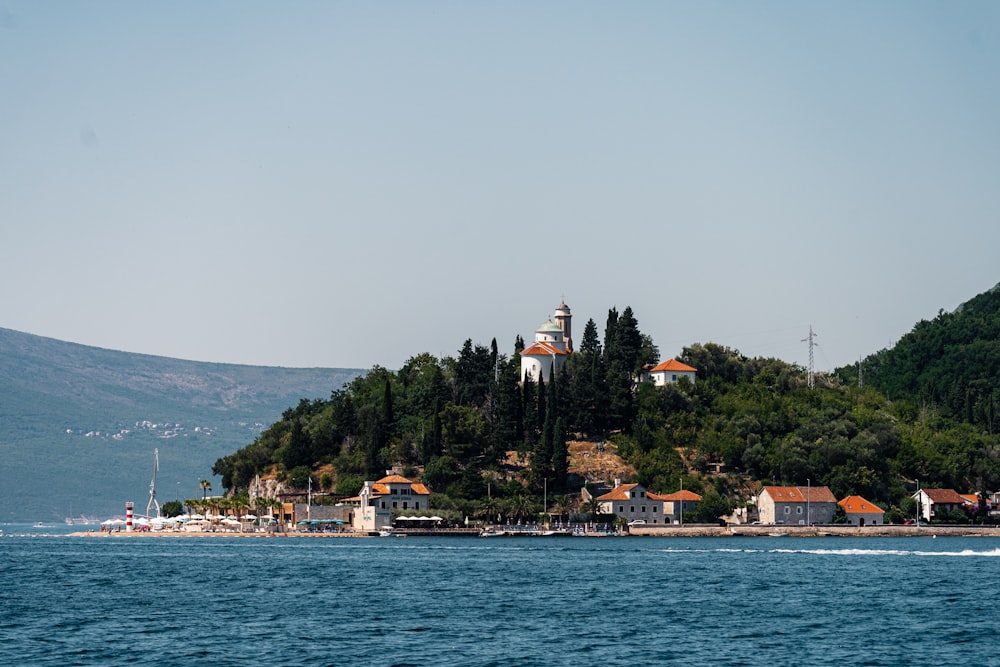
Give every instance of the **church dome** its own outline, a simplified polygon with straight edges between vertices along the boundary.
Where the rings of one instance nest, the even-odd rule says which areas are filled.
[[[539,333],[562,333],[561,327],[550,319],[541,325],[536,331]]]

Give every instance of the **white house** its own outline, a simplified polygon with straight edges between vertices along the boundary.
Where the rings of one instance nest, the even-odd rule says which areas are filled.
[[[687,378],[691,383],[695,383],[697,369],[677,361],[673,359],[669,359],[647,370],[646,375],[656,386],[660,387],[677,382],[682,378]]]
[[[939,510],[945,510],[952,511],[966,506],[966,499],[952,489],[921,489],[911,496],[920,504],[920,513],[924,521],[931,521]]]
[[[665,523],[679,523],[684,515],[689,515],[696,511],[699,503],[703,497],[688,490],[681,490],[674,493],[662,495],[654,494],[647,494],[650,496],[663,502],[663,514]]]
[[[849,524],[862,527],[868,525],[884,525],[884,510],[860,496],[853,495],[840,500],[837,504],[844,509]]]
[[[649,524],[667,524],[679,522],[681,513],[694,512],[702,497],[689,491],[681,491],[671,494],[658,494],[649,492],[640,483],[616,484],[616,488],[596,499],[600,504],[602,514],[613,515],[628,522],[641,520]]]
[[[521,381],[530,376],[537,383],[540,378],[546,381],[551,380],[553,369],[557,372],[561,369],[568,355],[572,353],[571,318],[570,308],[564,303],[560,303],[555,312],[554,318],[550,318],[536,329],[534,342],[521,352]]]
[[[771,524],[808,525],[815,524],[832,523],[837,502],[831,491],[826,487],[790,487],[764,486],[758,494],[757,501],[759,519],[762,523]]]
[[[392,474],[375,481],[366,481],[358,496],[344,501],[357,504],[352,523],[355,530],[377,530],[391,526],[393,511],[429,509],[430,490],[422,484],[411,481],[399,475]]]

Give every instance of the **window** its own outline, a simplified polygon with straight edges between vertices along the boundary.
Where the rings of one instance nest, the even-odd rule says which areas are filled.
[[[655,506],[652,506],[651,511],[654,513],[656,513],[657,509],[657,506],[653,505]]]
[[[784,514],[786,514],[786,515],[790,514],[790,507],[786,506],[784,508]]]
[[[397,508],[397,502],[395,501],[392,502],[392,507],[393,509]]]
[[[634,513],[635,511],[635,506],[630,506],[630,513]]]
[[[384,509],[386,508],[386,504],[385,501],[381,501],[381,508]]]
[[[406,510],[407,508],[408,510],[408,503],[407,501],[403,501],[403,504],[402,509]]]
[[[636,494],[634,490],[630,492],[630,496],[631,498],[635,498],[636,496]]]
[[[646,512],[646,506],[642,506],[641,508],[641,512],[644,513]]]
[[[619,506],[618,508],[618,512],[620,513],[624,513],[624,506]]]
[[[799,505],[796,509],[796,513],[797,515],[801,515],[803,512],[803,508],[800,506]]]
[[[645,494],[646,495],[644,491],[640,491],[639,494],[641,498],[645,498]]]

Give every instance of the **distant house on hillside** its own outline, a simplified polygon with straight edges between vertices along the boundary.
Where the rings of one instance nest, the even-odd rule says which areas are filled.
[[[790,487],[764,486],[758,494],[757,505],[760,522],[767,524],[781,524],[804,525],[832,523],[837,502],[835,497],[827,487]]]
[[[931,521],[940,510],[952,511],[966,506],[966,499],[952,489],[921,489],[911,496],[919,503],[921,517],[926,521]]]
[[[844,498],[837,504],[844,509],[849,524],[858,526],[875,525],[884,525],[884,510],[860,496],[855,495]]]
[[[562,367],[567,357],[573,350],[571,330],[572,315],[568,306],[563,301],[557,306],[554,316],[539,326],[535,333],[534,342],[521,352],[521,370],[520,375],[522,382],[529,376],[536,384],[541,378],[547,382],[551,379],[553,371],[558,372]]]
[[[430,491],[426,486],[395,474],[391,474],[376,481],[366,481],[358,496],[344,500],[348,503],[355,504],[357,508],[354,513],[352,524],[356,530],[377,530],[391,526],[393,511],[429,509]]]
[[[649,381],[653,382],[655,386],[661,387],[678,382],[682,378],[687,378],[691,383],[695,383],[696,377],[697,369],[677,361],[672,358],[657,365],[644,368],[639,381]]]

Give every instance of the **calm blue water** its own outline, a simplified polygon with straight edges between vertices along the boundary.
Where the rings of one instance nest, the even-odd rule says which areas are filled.
[[[7,537],[0,537],[0,664],[53,665],[649,665],[1000,665],[1000,625],[996,601],[1000,583],[1000,540],[989,538],[723,538],[705,539],[645,538],[565,539],[509,538],[254,539]]]

